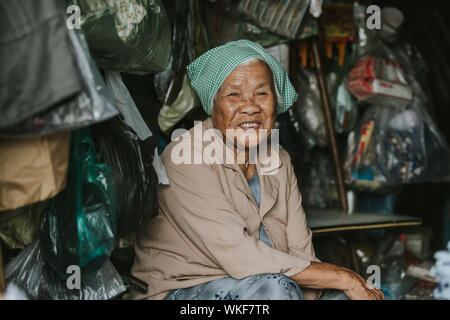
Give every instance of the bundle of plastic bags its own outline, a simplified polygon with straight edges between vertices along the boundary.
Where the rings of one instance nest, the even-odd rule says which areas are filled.
[[[165,8],[161,0],[72,0],[72,3],[79,6],[81,10],[81,26],[86,36],[92,55],[100,68],[137,74],[143,74],[159,72],[164,70],[168,63],[171,50],[171,30]]]
[[[358,189],[365,189],[372,190],[386,186],[417,182],[434,181],[448,181],[450,174],[450,154],[448,146],[444,138],[438,130],[422,104],[418,100],[403,108],[375,105],[368,108],[362,117],[358,132],[349,135],[344,170],[347,182]]]
[[[64,6],[62,2],[57,0],[39,1],[15,0],[5,0],[0,3],[1,26],[0,41],[0,88],[0,110],[2,115],[0,119],[0,129],[16,125],[22,121],[34,115],[47,110],[82,91],[82,83],[77,68],[75,58],[71,51],[70,43],[64,18]]]
[[[310,0],[253,0],[241,0],[239,4],[239,10],[247,17],[262,27],[268,29],[274,33],[292,39],[296,38],[302,22],[310,4]]]
[[[0,130],[0,135],[7,136],[28,136],[45,135],[58,132],[76,129],[106,120],[118,114],[112,98],[96,65],[90,55],[82,30],[68,30],[65,26],[61,26],[68,38],[62,43],[66,43],[69,51],[66,55],[57,59],[52,57],[59,51],[54,52],[49,48],[48,56],[51,61],[56,59],[59,63],[52,77],[57,78],[57,73],[63,73],[63,69],[58,72],[61,65],[71,64],[74,59],[74,70],[68,75],[64,73],[64,78],[69,79],[74,78],[78,79],[81,85],[81,91],[75,93],[39,112],[29,111],[30,116],[24,118],[20,116],[20,122],[9,121],[9,125]],[[51,78],[47,79],[42,73],[42,79],[36,80],[47,85],[41,89],[42,84],[36,83],[36,92],[40,92],[44,95],[50,96],[59,95],[64,82],[70,84],[67,80],[60,79],[58,84],[52,87],[50,82]],[[22,82],[30,86],[33,78],[27,72],[16,76],[23,77]],[[17,96],[17,100],[35,99],[34,93],[29,96],[24,92],[23,97]],[[30,54],[39,49],[41,45],[36,44],[29,49]],[[34,102],[28,105],[28,110],[33,108]],[[19,103],[8,101],[13,106]],[[53,33],[49,33],[47,37],[53,37]],[[46,59],[39,63],[47,63]]]
[[[109,257],[114,247],[116,228],[116,216],[113,186],[111,178],[111,170],[107,165],[100,163],[96,154],[95,147],[90,135],[89,127],[72,132],[68,174],[66,188],[54,198],[50,199],[44,212],[41,230],[40,242],[42,246],[44,260],[51,266],[62,279],[67,277],[66,269],[70,265],[76,265],[80,267],[83,273],[94,272],[98,271]]]
[[[326,146],[328,143],[328,139],[326,131],[325,120],[323,112],[322,102],[320,97],[319,86],[315,74],[311,71],[303,68],[299,68],[297,74],[297,86],[298,90],[301,94],[295,105],[294,114],[299,122],[302,133],[308,141],[310,145]]]
[[[156,215],[157,211],[157,198],[158,178],[152,164],[154,157],[154,151],[158,142],[158,138],[154,137],[150,137],[144,141],[140,141],[137,136],[120,118],[115,118],[92,127],[92,133],[100,160],[112,169],[112,181],[115,192],[115,199],[117,215],[117,235],[120,236],[130,233]]]
[[[22,249],[38,239],[40,234],[40,227],[42,212],[44,206],[43,203],[37,203],[26,207],[15,210],[4,212],[0,215],[0,238],[9,248],[18,249]]]
[[[80,279],[74,279],[74,282],[60,279],[52,268],[47,265],[44,260],[40,241],[38,240],[21,251],[5,268],[5,277],[8,284],[13,283],[24,290],[30,299],[47,300],[106,300],[111,299],[126,291],[126,288],[119,274],[109,260],[104,263],[101,268],[94,273],[90,274],[80,272]],[[77,276],[74,272],[70,271],[68,275]],[[79,280],[79,288],[77,288],[77,281]]]

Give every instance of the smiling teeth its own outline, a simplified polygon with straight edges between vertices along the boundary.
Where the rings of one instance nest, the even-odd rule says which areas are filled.
[[[257,123],[244,123],[240,125],[241,127],[246,128],[250,128],[259,126],[259,124]]]

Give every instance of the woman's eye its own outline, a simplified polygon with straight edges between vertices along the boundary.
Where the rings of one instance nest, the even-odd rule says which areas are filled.
[[[263,92],[265,91],[261,92],[257,92],[257,95],[267,95],[267,92]]]
[[[233,93],[229,93],[228,96],[238,96],[238,93],[236,92],[231,92]]]

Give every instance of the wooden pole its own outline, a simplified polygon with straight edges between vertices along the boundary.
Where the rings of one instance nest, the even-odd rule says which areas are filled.
[[[326,126],[327,135],[331,146],[334,165],[338,194],[342,209],[348,213],[348,206],[345,189],[342,169],[337,146],[336,134],[334,128],[330,105],[327,88],[323,74],[320,56],[319,54],[317,37],[312,38],[312,46],[314,63],[316,71],[324,113]]]

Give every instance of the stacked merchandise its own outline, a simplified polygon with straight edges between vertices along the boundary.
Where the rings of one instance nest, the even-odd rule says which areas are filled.
[[[408,35],[400,33],[403,14],[395,8],[383,8],[384,19],[389,19],[395,13],[395,27],[387,29],[388,21],[383,21],[383,28],[379,30],[369,30],[365,22],[365,7],[355,3],[354,11],[358,37],[352,49],[352,64],[345,77],[344,85],[356,101],[360,115],[356,127],[348,134],[345,148],[344,173],[347,186],[357,193],[357,210],[393,214],[397,195],[405,184],[448,181],[450,177],[450,150],[446,140],[437,127],[429,112],[433,107],[426,93],[426,83],[422,83],[427,69],[424,60]],[[407,270],[413,263],[410,252],[407,246],[410,235],[403,235],[395,241],[389,254],[380,260],[381,272],[381,286],[387,299],[405,299],[417,281],[407,276]]]
[[[346,85],[348,89],[360,102],[364,102],[372,104],[380,104],[396,106],[400,108],[409,104],[413,99],[412,88],[406,83],[401,64],[392,61],[371,56],[361,58],[357,61],[348,76]]]
[[[264,0],[252,1],[248,0],[244,0],[240,2],[239,10],[256,23],[260,27],[269,29],[271,32],[290,39],[293,39],[297,37],[300,26],[310,4],[310,0],[278,0],[280,1]]]
[[[359,106],[364,112],[360,118],[358,127],[348,135],[344,169],[347,183],[354,189],[368,191],[379,190],[408,183],[435,181],[447,181],[450,175],[450,150],[445,140],[427,111],[430,106],[429,100],[419,79],[423,78],[422,73],[425,69],[423,60],[414,48],[411,43],[405,40],[396,45],[384,40],[384,32],[370,33],[361,21],[359,33],[366,39],[357,43],[354,49],[355,62],[346,79],[345,85],[358,101]],[[355,5],[355,15],[363,9]]]
[[[0,59],[2,89],[0,93],[0,108],[2,115],[0,122],[0,237],[9,248],[24,249],[5,266],[6,282],[19,286],[32,299],[112,299],[126,291],[122,278],[109,259],[119,237],[133,232],[157,213],[156,193],[159,183],[168,183],[158,152],[158,138],[149,129],[117,71],[139,74],[153,73],[165,70],[172,44],[168,17],[162,2],[141,0],[95,1],[68,1],[67,5],[75,4],[82,8],[81,29],[69,28],[66,24],[66,8],[62,2],[54,0],[43,1],[5,0],[0,5],[2,31],[1,36],[2,55]],[[68,285],[74,271],[79,270],[80,284],[71,290]]]

